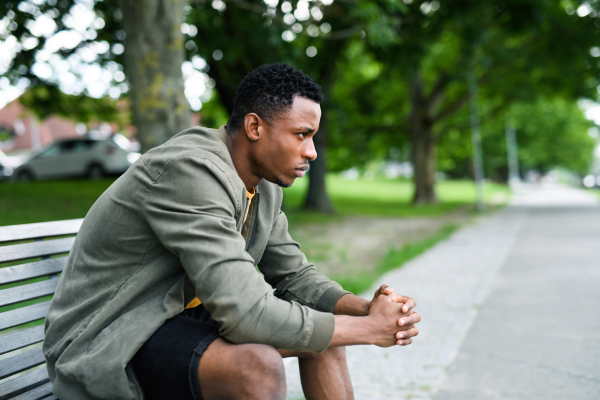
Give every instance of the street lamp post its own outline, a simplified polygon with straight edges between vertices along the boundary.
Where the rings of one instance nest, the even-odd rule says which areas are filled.
[[[511,123],[507,117],[506,122],[505,132],[506,136],[507,158],[508,164],[508,182],[510,187],[514,190],[520,183],[519,167],[518,156],[518,152],[516,138],[516,131],[514,127]]]
[[[477,89],[477,85],[475,77],[472,72],[469,76],[469,89],[470,111],[471,136],[472,146],[473,165],[476,188],[477,209],[481,211],[485,209],[484,196],[484,182],[483,161],[481,143],[481,139],[480,122],[478,110]]]

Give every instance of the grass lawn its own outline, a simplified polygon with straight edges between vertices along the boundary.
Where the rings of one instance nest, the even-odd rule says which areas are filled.
[[[449,181],[437,183],[437,192],[440,202],[435,205],[414,207],[410,203],[412,192],[412,182],[406,181],[377,179],[369,182],[362,180],[347,181],[336,175],[329,175],[327,182],[327,188],[337,212],[342,215],[388,216],[399,217],[422,216],[438,216],[462,206],[472,205],[475,200],[475,187],[471,181]],[[97,198],[115,181],[111,177],[95,181],[78,179],[70,180],[45,181],[28,183],[0,183],[0,226],[84,217]],[[321,214],[309,213],[298,211],[306,192],[307,180],[299,179],[292,187],[284,190],[285,207],[292,223],[303,221],[326,220]],[[508,198],[510,191],[506,185],[488,184],[486,188],[486,201],[499,202]]]
[[[420,255],[432,247],[439,242],[449,237],[459,227],[455,225],[445,225],[442,229],[432,236],[417,242],[408,244],[400,248],[390,248],[376,268],[368,273],[348,275],[349,274],[329,276],[329,278],[339,283],[344,289],[356,294],[362,293],[372,286],[375,281],[386,273],[398,268],[415,257]]]
[[[448,181],[437,183],[436,192],[440,203],[433,205],[412,206],[411,202],[414,191],[412,182],[404,180],[392,180],[376,179],[372,181],[358,180],[348,181],[337,175],[330,174],[327,180],[327,189],[337,213],[343,215],[386,216],[393,217],[438,216],[459,207],[470,206],[474,209],[475,197],[475,184],[470,181]],[[297,214],[305,196],[308,180],[298,180],[293,186],[284,190],[285,208],[293,223],[300,217],[313,219],[311,213],[302,212]],[[488,183],[485,188],[485,201],[494,204],[504,204],[510,196],[510,190],[507,185]]]

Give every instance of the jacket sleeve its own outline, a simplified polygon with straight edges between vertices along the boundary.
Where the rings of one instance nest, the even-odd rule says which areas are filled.
[[[266,248],[259,264],[259,268],[264,275],[267,282],[276,289],[275,296],[288,301],[295,301],[317,310],[332,313],[337,302],[344,295],[351,292],[346,291],[337,283],[317,272],[314,264],[308,262],[305,256],[300,249],[300,245],[292,239],[288,231],[288,223],[285,214],[280,211],[276,219]]]
[[[237,194],[224,170],[225,166],[209,157],[190,155],[171,160],[151,186],[144,203],[144,210],[147,220],[161,244],[178,257],[185,271],[195,288],[197,295],[211,315],[220,325],[220,335],[234,343],[258,343],[267,344],[283,349],[320,352],[327,348],[333,336],[335,322],[332,315],[314,310],[303,305],[282,300],[270,294],[270,289],[256,269],[252,258],[245,250],[245,241],[236,228],[236,213],[241,212],[241,193]]]

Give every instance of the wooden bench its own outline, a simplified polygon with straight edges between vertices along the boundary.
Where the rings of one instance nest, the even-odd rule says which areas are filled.
[[[44,321],[50,302],[59,280],[59,274],[65,266],[66,256],[70,250],[83,219],[0,227],[0,400],[10,399],[25,400],[57,399],[52,393],[52,386],[49,380],[41,347],[44,337]]]

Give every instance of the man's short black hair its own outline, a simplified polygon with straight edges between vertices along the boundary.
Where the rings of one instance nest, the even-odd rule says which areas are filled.
[[[323,98],[321,87],[308,76],[302,72],[287,64],[275,63],[261,66],[249,73],[242,81],[236,90],[233,110],[227,124],[227,132],[231,135],[235,134],[243,125],[245,117],[248,113],[255,113],[265,120],[275,117],[281,112],[289,110],[293,103],[293,97],[297,95],[320,103]]]

